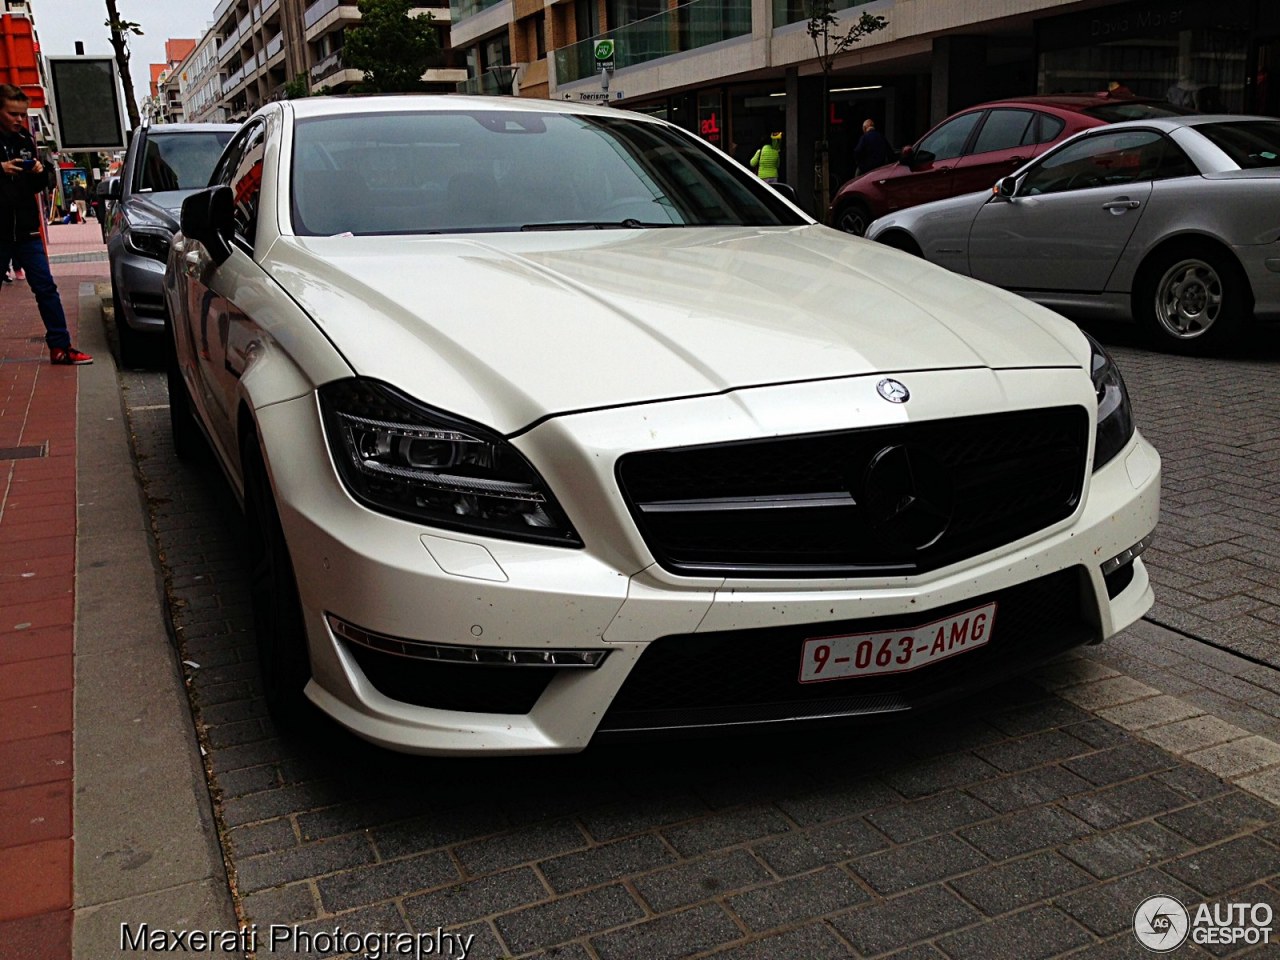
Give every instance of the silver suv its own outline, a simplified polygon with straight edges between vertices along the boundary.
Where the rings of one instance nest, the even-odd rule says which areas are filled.
[[[134,130],[120,177],[109,189],[108,199],[113,203],[107,242],[121,366],[139,366],[158,355],[166,320],[163,292],[163,280],[169,244],[177,228],[182,200],[194,191],[206,187],[215,163],[239,124],[145,124]]]

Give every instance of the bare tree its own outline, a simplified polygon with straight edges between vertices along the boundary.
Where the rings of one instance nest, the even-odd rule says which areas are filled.
[[[818,161],[816,198],[819,218],[825,218],[830,196],[829,128],[830,124],[830,75],[835,58],[859,42],[866,35],[884,29],[888,23],[884,17],[863,12],[856,22],[844,33],[831,32],[840,23],[835,11],[835,0],[809,0],[810,18],[807,25],[807,32],[813,42],[817,59],[822,72],[822,138],[818,145]]]
[[[127,38],[129,34],[140,36],[144,34],[138,23],[120,19],[115,0],[106,0],[108,18],[104,23],[110,30],[110,40],[123,83],[126,105],[131,131],[139,127],[140,121],[129,65],[130,55]]]

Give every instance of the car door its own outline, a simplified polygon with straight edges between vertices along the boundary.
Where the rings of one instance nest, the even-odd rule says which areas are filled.
[[[954,165],[952,193],[956,195],[988,189],[999,179],[1010,174],[1034,156],[1037,137],[1038,119],[1036,110],[1022,108],[993,108],[986,113],[969,152],[957,159]]]
[[[984,205],[972,223],[969,239],[970,275],[1009,289],[1101,293],[1133,233],[1149,199],[1167,141],[1156,131],[1127,129],[1120,131],[1105,130],[1067,143],[1049,153],[1021,177],[1012,200],[996,198]]]
[[[954,166],[963,153],[985,111],[975,110],[949,119],[925,136],[914,149],[909,161],[909,170],[900,175],[886,178],[880,185],[886,197],[888,212],[951,196]]]
[[[224,153],[214,171],[211,185],[227,185],[233,192],[234,224],[230,257],[214,269],[209,262],[197,262],[209,255],[197,245],[185,255],[195,268],[190,271],[186,291],[186,315],[191,326],[189,336],[195,358],[195,400],[202,408],[215,440],[230,464],[236,462],[236,414],[238,399],[238,382],[247,363],[253,338],[252,327],[242,305],[252,298],[252,290],[262,271],[253,260],[266,140],[266,124],[258,121],[239,133]]]

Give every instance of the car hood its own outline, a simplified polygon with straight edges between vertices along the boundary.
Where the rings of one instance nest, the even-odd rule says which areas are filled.
[[[695,228],[387,237],[281,238],[269,250],[262,264],[329,337],[357,374],[387,381],[426,401],[510,433],[541,417],[572,411],[718,393],[750,386],[925,369],[1079,366],[1083,340],[1072,325],[1046,310],[896,251],[819,226],[791,228]]]

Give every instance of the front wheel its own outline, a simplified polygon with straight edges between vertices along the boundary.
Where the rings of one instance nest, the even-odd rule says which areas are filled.
[[[1211,248],[1183,247],[1163,254],[1146,265],[1135,288],[1133,309],[1135,317],[1146,329],[1159,348],[1178,353],[1204,356],[1219,350],[1238,336],[1249,308],[1250,295],[1247,280],[1238,265],[1226,254]]]
[[[284,728],[296,728],[309,712],[303,690],[311,674],[304,623],[295,576],[267,471],[256,445],[256,438],[251,435],[246,439],[242,455],[252,614],[264,697],[271,716]]]
[[[174,339],[174,332],[170,329],[165,330],[165,366],[168,391],[170,430],[176,456],[181,461],[188,462],[197,461],[208,450],[199,428],[188,391],[180,370]]]
[[[871,221],[869,210],[864,204],[858,201],[853,201],[839,208],[835,216],[834,224],[836,228],[859,237],[864,236],[867,228]]]

